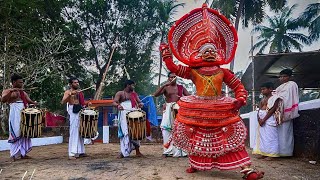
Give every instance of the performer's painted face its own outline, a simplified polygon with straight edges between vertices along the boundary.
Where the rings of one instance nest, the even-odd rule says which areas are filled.
[[[24,83],[23,80],[24,79],[19,79],[15,81],[12,83],[12,84],[14,88],[23,88]]]
[[[71,87],[76,90],[77,89],[79,89],[79,81],[77,80],[73,80],[71,84]]]
[[[190,62],[191,62],[190,66],[197,67],[204,67],[221,65],[225,64],[224,58],[222,50],[217,49],[213,44],[206,43],[199,48],[199,51],[194,51],[190,56]]]
[[[206,48],[202,54],[201,52],[201,57],[202,57],[204,61],[215,61],[216,59],[216,51],[212,48],[207,48],[207,50]]]

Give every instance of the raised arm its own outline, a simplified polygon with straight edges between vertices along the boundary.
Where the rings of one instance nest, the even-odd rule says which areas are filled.
[[[167,82],[167,83],[160,87],[153,95],[156,97],[157,97],[165,93],[165,91],[166,87],[170,85],[171,83],[172,82]]]
[[[235,97],[237,100],[236,104],[236,108],[238,108],[238,109],[242,106],[246,104],[247,94],[248,96],[248,94],[240,80],[229,70],[227,69],[223,69],[222,67],[222,69],[224,73],[224,77],[223,81],[235,92]]]
[[[7,89],[3,91],[2,94],[1,101],[4,103],[8,102],[10,100],[11,96],[11,93],[14,91],[11,89]]]
[[[178,76],[184,78],[188,79],[192,78],[190,76],[191,69],[190,68],[185,66],[179,65],[174,64],[171,51],[170,50],[168,45],[164,43],[162,43],[159,48],[160,51],[162,56],[162,59],[165,63],[167,67],[170,71],[174,73]]]
[[[11,100],[19,97],[19,90],[21,89],[15,88],[10,88],[12,89],[7,89],[2,92],[2,95],[1,100],[3,103],[7,103],[11,101]]]

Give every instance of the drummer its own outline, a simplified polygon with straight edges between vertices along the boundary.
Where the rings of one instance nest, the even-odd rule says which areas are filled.
[[[84,100],[84,96],[79,87],[79,81],[76,77],[72,77],[69,79],[69,83],[70,89],[66,90],[62,99],[61,103],[63,104],[67,103],[67,110],[69,115],[70,125],[69,147],[68,149],[69,159],[73,160],[80,157],[86,157],[84,145],[84,138],[81,137],[79,133],[80,121],[79,113],[82,108],[86,105]]]
[[[154,95],[155,97],[159,96],[163,94],[165,98],[166,104],[164,109],[161,123],[160,127],[162,131],[163,141],[163,156],[166,157],[170,156],[177,157],[186,156],[187,154],[183,151],[182,150],[177,148],[173,145],[172,138],[173,123],[174,121],[172,114],[172,106],[183,96],[187,96],[191,94],[181,85],[176,84],[176,77],[175,73],[169,72],[168,75],[168,81],[155,92]]]
[[[29,105],[27,104],[37,104],[37,102],[31,100],[26,92],[22,89],[24,84],[22,76],[14,73],[11,77],[12,88],[6,89],[2,92],[2,97],[1,99],[3,103],[7,103],[10,105],[9,120],[9,137],[8,141],[10,144],[10,156],[13,162],[14,161],[21,156],[21,159],[28,158],[27,153],[31,151],[32,147],[31,138],[26,138],[21,136],[20,130],[21,116],[21,111]]]
[[[116,93],[113,103],[113,106],[117,107],[119,111],[119,121],[118,136],[120,139],[120,148],[121,152],[119,154],[118,158],[128,157],[130,154],[132,150],[136,150],[136,156],[140,157],[143,156],[139,150],[140,146],[140,141],[131,140],[129,137],[128,131],[128,127],[126,119],[126,114],[131,111],[143,107],[143,104],[139,98],[137,93],[134,90],[135,85],[134,81],[130,80],[126,80],[123,90]]]

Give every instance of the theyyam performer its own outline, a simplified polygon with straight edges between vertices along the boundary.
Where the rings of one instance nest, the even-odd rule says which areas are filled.
[[[169,70],[182,78],[191,79],[196,87],[196,91],[195,95],[181,97],[178,103],[180,107],[174,127],[173,140],[176,146],[188,152],[190,166],[186,171],[191,174],[197,170],[208,170],[213,168],[217,168],[223,170],[242,168],[243,178],[249,180],[259,179],[263,177],[264,173],[251,168],[251,161],[246,151],[244,142],[247,135],[247,131],[244,124],[239,115],[239,108],[246,104],[247,92],[238,78],[228,69],[220,68],[220,66],[231,62],[234,57],[238,40],[236,31],[232,24],[222,15],[218,12],[209,8],[204,4],[202,8],[198,8],[185,15],[174,24],[170,30],[168,36],[169,46],[163,43],[160,47],[161,54],[166,65]],[[221,96],[222,86],[223,82],[229,86],[235,93],[235,98]],[[180,61],[187,65],[187,66],[173,64],[172,53]]]

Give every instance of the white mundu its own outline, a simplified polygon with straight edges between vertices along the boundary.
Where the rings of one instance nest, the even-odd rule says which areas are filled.
[[[172,103],[166,103],[166,109],[164,110],[162,119],[160,127],[161,127],[163,139],[163,146],[164,144],[163,150],[163,154],[166,155],[176,157],[187,156],[187,153],[183,151],[175,146],[174,147],[174,143],[172,139],[172,134],[174,119],[173,120],[172,107],[177,103],[173,102],[170,102]]]
[[[10,103],[9,124],[9,133],[10,133],[8,142],[10,143],[10,157],[14,157],[16,158],[20,156],[20,155],[25,156],[32,149],[31,138],[29,138],[21,137],[20,129],[21,117],[21,112],[24,107],[24,105],[22,101],[16,101],[18,102]]]
[[[80,124],[80,120],[79,113],[73,113],[73,105],[66,105],[68,106],[67,110],[70,117],[70,131],[69,144],[68,153],[69,151],[69,156],[74,157],[79,157],[80,154],[84,154],[85,152],[84,142],[84,138],[81,137],[79,132]]]
[[[132,105],[130,100],[126,101],[125,101],[120,104],[124,109],[124,110],[119,111],[118,118],[119,116],[118,135],[119,139],[120,137],[120,147],[123,157],[128,157],[130,154],[135,148],[140,146],[140,141],[130,140],[129,135],[128,126],[126,118],[126,114],[131,111],[136,110],[136,108],[132,108]]]

